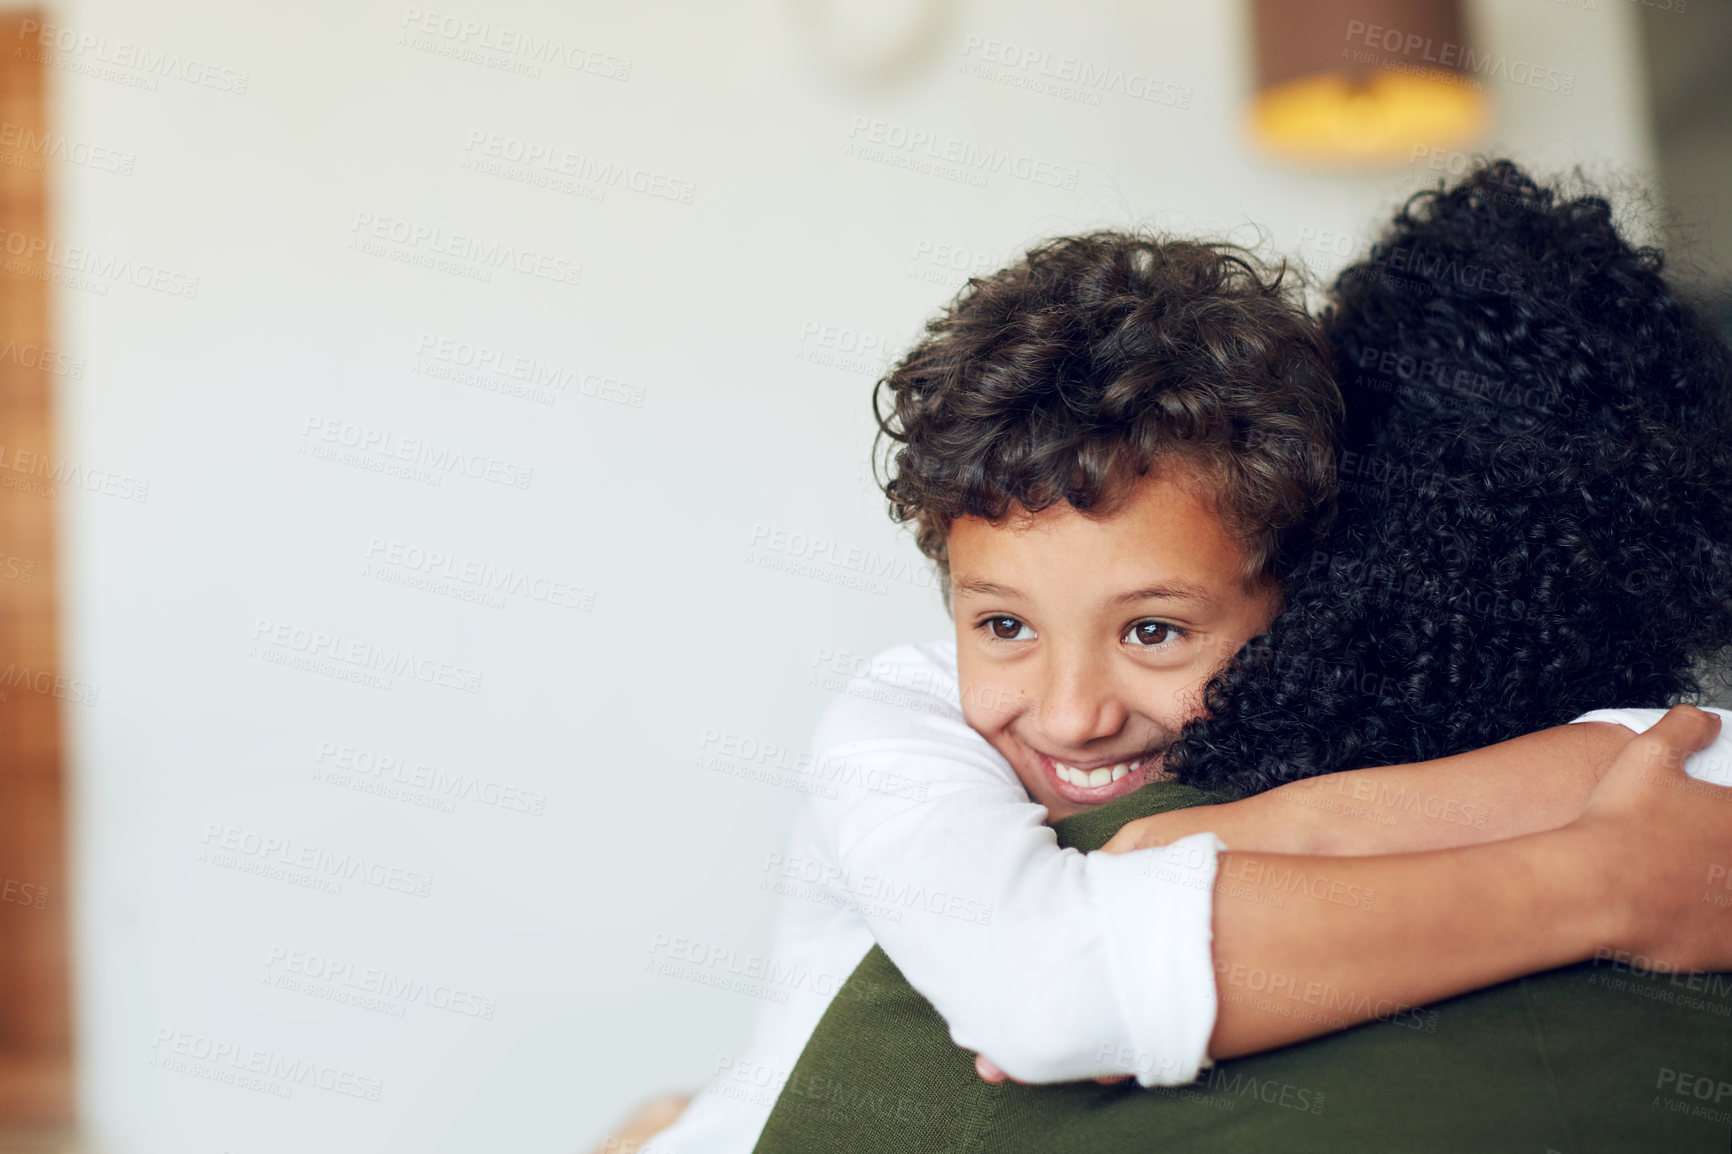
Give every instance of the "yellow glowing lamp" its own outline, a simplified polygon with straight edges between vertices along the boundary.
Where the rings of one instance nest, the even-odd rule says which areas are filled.
[[[1490,99],[1471,69],[1477,56],[1465,42],[1457,0],[1313,0],[1303,5],[1287,0],[1253,0],[1258,86],[1250,117],[1253,135],[1264,149],[1288,159],[1321,162],[1374,163],[1410,161],[1420,148],[1460,149],[1475,142],[1490,124]]]

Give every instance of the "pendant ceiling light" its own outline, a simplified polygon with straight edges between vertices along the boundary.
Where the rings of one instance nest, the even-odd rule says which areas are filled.
[[[1459,0],[1252,0],[1257,86],[1251,117],[1254,135],[1265,149],[1291,159],[1328,162],[1406,162],[1421,148],[1462,148],[1477,140],[1490,120],[1490,102],[1475,71],[1485,58],[1468,46]]]

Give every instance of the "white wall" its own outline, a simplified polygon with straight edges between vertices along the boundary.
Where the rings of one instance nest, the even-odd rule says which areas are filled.
[[[993,268],[1032,239],[1097,225],[1154,223],[1182,232],[1265,227],[1276,244],[1327,270],[1425,170],[1300,171],[1258,159],[1243,142],[1246,18],[1234,3],[944,4],[912,57],[896,64],[898,31],[926,18],[916,1],[646,5],[507,3],[419,7],[584,49],[631,62],[626,80],[547,63],[532,77],[405,45],[406,4],[326,2],[279,6],[72,0],[53,19],[73,46],[52,74],[59,132],[131,160],[55,167],[60,259],[166,269],[157,288],[90,267],[57,292],[59,334],[83,370],[61,380],[63,458],[146,498],[87,492],[63,497],[68,672],[99,687],[95,705],[71,707],[81,1088],[90,1130],[104,1152],[575,1150],[648,1092],[693,1084],[741,1045],[758,999],[644,972],[656,935],[685,936],[748,955],[767,952],[772,900],[756,888],[799,800],[800,774],[771,768],[767,784],[703,765],[707,733],[800,749],[829,691],[814,678],[822,653],[869,655],[894,642],[948,630],[935,592],[865,476],[872,377],[977,263]],[[1542,163],[1646,167],[1627,4],[1509,0],[1481,13],[1487,48],[1575,76],[1572,96],[1495,83],[1502,143]],[[981,188],[855,156],[858,117],[1059,166],[1074,188],[993,173]],[[309,419],[492,460],[500,476],[534,469],[526,489],[448,472],[437,486],[306,455]],[[693,186],[689,204],[620,186],[556,191],[473,169],[471,140],[496,134]],[[594,592],[589,610],[510,593],[497,608],[391,582],[390,542]],[[408,262],[413,245],[356,252],[357,220],[391,220],[582,265],[577,285],[469,261],[461,276]],[[1088,104],[967,74],[972,36],[1121,70],[1120,86]],[[481,674],[475,694],[399,672],[380,689],[293,667],[295,630]],[[446,340],[556,366],[575,383],[545,405],[436,375]],[[372,1009],[274,984],[301,953],[414,983]],[[344,746],[520,792],[456,797],[408,784],[395,799],[353,789],[385,776],[336,768]],[[297,1062],[383,1084],[377,1102],[275,1077],[286,1098],[201,1075],[244,1076],[247,1062]],[[809,576],[769,569],[797,536],[835,542]],[[325,893],[300,884],[347,858],[376,871]],[[846,588],[850,553],[897,566],[870,589]],[[494,1006],[491,1020],[429,1004],[453,986]],[[170,1068],[180,1038],[239,1056]],[[826,334],[869,351],[827,364]],[[140,65],[138,51],[172,58],[167,75]]]

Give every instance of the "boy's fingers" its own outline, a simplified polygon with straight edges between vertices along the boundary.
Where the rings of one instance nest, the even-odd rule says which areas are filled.
[[[1015,1080],[1010,1078],[1006,1073],[983,1055],[977,1055],[975,1065],[978,1076],[988,1083],[997,1084]],[[1092,1079],[1097,1083],[1108,1085],[1128,1080],[1131,1075],[1101,1076]]]

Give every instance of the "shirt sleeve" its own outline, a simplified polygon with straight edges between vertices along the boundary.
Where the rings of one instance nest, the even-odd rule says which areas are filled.
[[[817,832],[875,938],[908,979],[945,1017],[955,1044],[985,1055],[1016,1079],[1038,1083],[1131,1073],[1145,1086],[1185,1084],[1203,1068],[1217,1010],[1212,951],[1213,886],[1220,840],[1205,832],[1164,847],[1119,855],[1060,849],[1044,808],[1030,799],[1007,761],[964,721],[956,691],[953,647],[942,644],[896,648],[882,655],[825,710],[814,744],[815,774],[837,788],[810,801]]]
[[[1722,708],[1713,707],[1708,709],[1722,719],[1721,731],[1706,748],[1688,756],[1684,766],[1686,774],[1697,779],[1724,786],[1732,786],[1732,711]],[[1593,711],[1573,719],[1571,723],[1602,721],[1621,724],[1639,734],[1650,728],[1664,716],[1666,710],[1657,708],[1613,708]]]

